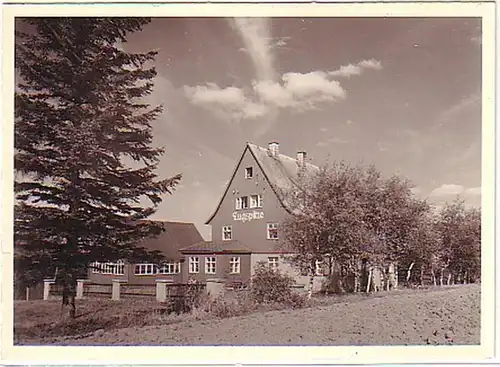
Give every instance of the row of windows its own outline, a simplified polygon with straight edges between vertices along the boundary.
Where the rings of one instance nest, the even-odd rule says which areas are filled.
[[[230,265],[229,270],[230,274],[239,274],[241,271],[241,257],[230,257]],[[216,274],[216,257],[205,257],[205,274]],[[191,274],[200,273],[200,261],[199,257],[189,257],[189,273]]]
[[[134,272],[135,275],[144,275],[167,274],[180,274],[180,262],[168,262],[159,266],[155,264],[136,264]],[[98,274],[115,275],[124,275],[124,269],[125,265],[123,261],[119,261],[115,263],[109,262],[105,263],[95,262],[91,264],[92,273]]]
[[[124,275],[124,269],[125,265],[123,261],[119,261],[117,262],[108,262],[104,263],[98,262],[94,262],[90,265],[93,273],[99,274],[114,275]]]
[[[271,240],[275,240],[279,239],[278,232],[278,223],[267,223],[267,239]],[[227,225],[222,227],[222,239],[226,241],[232,240],[232,227],[231,225]]]
[[[252,208],[262,208],[263,206],[263,196],[259,194],[255,195],[236,197],[235,208],[237,210]]]
[[[136,264],[134,274],[137,275],[146,275],[165,274],[169,275],[170,274],[179,274],[181,271],[181,267],[180,262],[168,262],[159,266],[154,264]]]
[[[154,264],[136,264],[134,274],[137,275],[174,274],[179,274],[181,270],[181,266],[180,262],[169,262],[158,266]],[[104,263],[96,262],[92,263],[92,272],[95,273],[117,275],[124,275],[124,267],[125,265],[123,261],[119,261],[115,263],[110,262]],[[229,270],[230,274],[240,274],[241,270],[241,257],[231,257],[229,264],[230,265]],[[216,274],[216,257],[205,257],[205,274]],[[189,257],[189,274],[200,273],[200,257]],[[268,264],[270,268],[275,269],[279,266],[279,257],[268,257]],[[322,262],[318,261],[316,263],[316,275],[320,276],[324,275]]]

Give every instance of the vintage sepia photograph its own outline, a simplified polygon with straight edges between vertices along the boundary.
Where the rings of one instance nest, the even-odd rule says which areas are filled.
[[[479,16],[318,16],[311,17],[49,16],[16,17],[14,43],[13,154],[13,344],[19,346],[481,346],[484,269],[484,175],[483,22]]]

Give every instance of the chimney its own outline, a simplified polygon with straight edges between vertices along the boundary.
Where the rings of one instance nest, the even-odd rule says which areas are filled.
[[[297,156],[296,160],[299,167],[301,168],[305,168],[306,152],[304,151],[299,151],[298,153],[297,151]]]
[[[269,153],[271,157],[278,158],[279,154],[279,143],[275,141],[269,143]]]

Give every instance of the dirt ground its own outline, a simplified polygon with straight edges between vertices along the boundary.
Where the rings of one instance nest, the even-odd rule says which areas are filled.
[[[416,291],[381,294],[373,297],[355,298],[330,297],[332,301],[325,300],[315,307],[295,310],[270,311],[223,319],[199,320],[188,320],[166,325],[122,328],[108,331],[100,330],[84,336],[73,336],[38,339],[35,344],[70,345],[268,345],[328,345],[332,346],[361,345],[397,345],[456,344],[461,345],[480,344],[480,285],[463,285],[435,289],[431,291]],[[32,344],[27,341],[21,344]]]

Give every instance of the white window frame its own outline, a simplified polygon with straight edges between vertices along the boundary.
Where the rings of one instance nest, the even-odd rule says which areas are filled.
[[[216,274],[216,257],[214,256],[207,256],[209,257],[205,257],[205,274],[212,274],[210,275]]]
[[[248,196],[244,196],[240,198],[241,200],[241,209],[248,209],[249,207],[249,200]],[[245,204],[247,205],[244,205]]]
[[[245,170],[245,179],[252,179],[253,177],[253,167],[246,167]],[[249,172],[250,169],[250,174],[248,174]]]
[[[226,225],[222,227],[222,240],[224,241],[228,241],[232,240],[232,226],[230,225]],[[227,234],[229,234],[229,238],[226,237]]]
[[[241,197],[237,197],[236,200],[235,205],[235,209],[237,210],[241,210],[242,208],[242,199]]]
[[[158,273],[158,268],[156,264],[148,263],[138,263],[140,264],[135,264],[134,271],[134,275],[138,276],[142,276],[155,275]]]
[[[262,208],[263,206],[263,195],[259,195],[261,194],[257,195],[257,206],[258,208]]]
[[[164,263],[159,267],[158,272],[160,274],[168,275],[169,274],[180,274],[181,270],[181,268],[180,270],[181,265],[179,261],[170,261],[165,263]]]
[[[260,195],[251,195],[250,198],[250,208],[258,208],[260,200],[259,199]]]
[[[199,262],[199,257],[195,256],[190,256],[189,259],[189,266],[188,268],[189,274],[195,274],[199,273],[199,266],[200,260]]]
[[[125,265],[123,260],[120,260],[116,262],[94,262],[91,264],[93,268],[92,269],[92,273],[94,274],[113,275],[124,275],[124,271]]]
[[[240,274],[241,272],[241,257],[238,256],[237,258],[236,256],[230,258],[230,274]]]
[[[279,257],[277,256],[270,256],[272,257],[268,257],[268,266],[273,270],[278,269],[279,265]]]
[[[272,223],[267,223],[267,239],[270,240],[278,240],[279,238],[278,227],[279,229],[279,223],[274,222]],[[275,230],[276,232],[276,237],[272,237],[271,234],[271,230]]]

